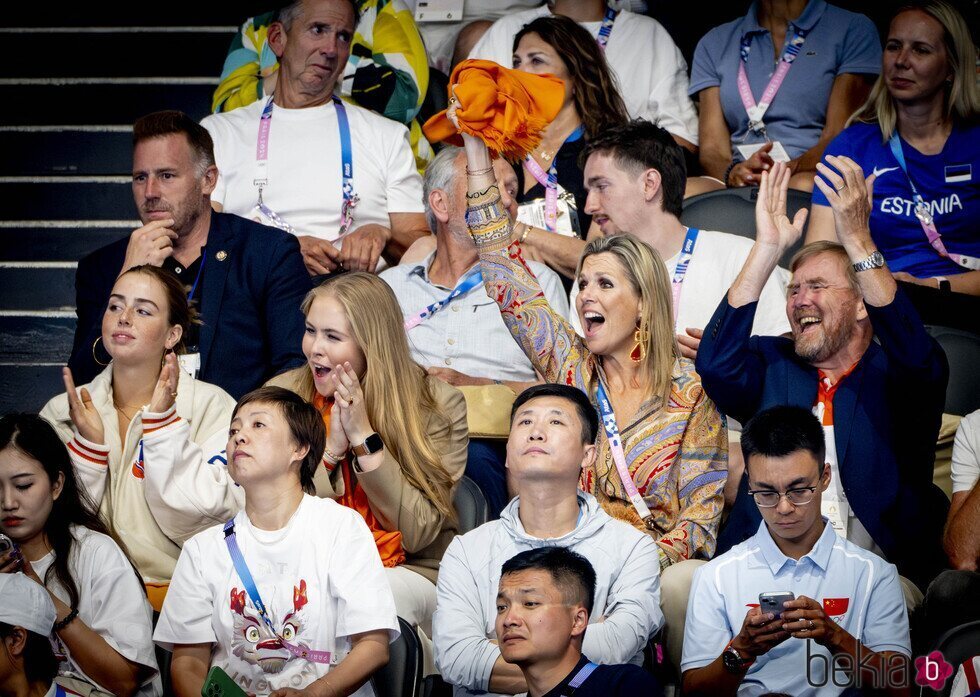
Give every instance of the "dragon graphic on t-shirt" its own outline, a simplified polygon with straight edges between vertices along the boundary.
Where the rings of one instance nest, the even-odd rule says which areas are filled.
[[[267,607],[270,621],[276,629],[274,633],[247,599],[246,591],[233,588],[230,594],[230,608],[233,613],[232,653],[252,665],[258,665],[266,673],[274,674],[282,671],[286,664],[293,656],[283,644],[283,640],[303,648],[311,648],[297,639],[304,629],[305,619],[303,609],[308,603],[306,581],[301,579],[298,588],[294,586],[292,607],[281,619],[274,608]]]

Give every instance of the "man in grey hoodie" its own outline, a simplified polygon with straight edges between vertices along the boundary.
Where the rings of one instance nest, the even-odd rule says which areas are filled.
[[[594,497],[578,490],[579,475],[594,459],[598,419],[594,408],[582,391],[566,385],[546,384],[526,389],[513,404],[506,462],[517,494],[499,518],[453,540],[441,561],[437,589],[437,606],[433,619],[433,643],[437,668],[446,682],[453,684],[456,696],[472,694],[520,694],[529,690],[520,668],[503,660],[495,635],[496,599],[502,564],[521,551],[548,546],[564,546],[586,557],[596,570],[595,598],[582,651],[598,664],[641,663],[643,648],[664,622],[660,608],[659,559],[656,546],[647,535],[605,513]]]

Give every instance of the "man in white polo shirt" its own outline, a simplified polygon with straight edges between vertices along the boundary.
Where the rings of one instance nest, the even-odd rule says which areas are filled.
[[[292,232],[298,237],[307,268],[314,276],[344,268],[374,272],[382,254],[389,263],[395,263],[411,243],[427,233],[421,198],[421,184],[405,126],[334,97],[334,88],[346,65],[356,22],[355,4],[350,0],[297,0],[281,9],[268,29],[268,44],[281,63],[274,95],[235,110],[206,117],[202,123],[213,138],[219,177],[211,199],[217,208]]]
[[[764,520],[755,535],[697,570],[689,599],[682,664],[684,692],[708,695],[756,695],[780,691],[796,695],[836,695],[850,688],[884,690],[886,694],[907,694],[910,644],[906,606],[895,566],[838,536],[820,512],[821,496],[830,483],[830,467],[826,465],[823,430],[815,415],[800,407],[778,406],[759,413],[745,425],[741,442],[746,462],[749,490]],[[764,608],[762,594],[791,593],[795,599]]]

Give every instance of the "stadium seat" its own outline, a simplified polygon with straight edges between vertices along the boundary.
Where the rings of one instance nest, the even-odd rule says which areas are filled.
[[[488,518],[488,504],[482,492],[473,480],[463,476],[458,483],[454,496],[454,507],[457,513],[459,534],[464,534],[487,522]]]
[[[709,192],[692,197],[684,200],[681,221],[687,226],[730,233],[755,240],[755,205],[759,191],[758,187],[742,187]],[[799,209],[810,207],[810,193],[789,189],[787,197],[788,216],[792,219]],[[809,221],[808,219],[801,240],[782,257],[780,265],[787,268],[790,259],[801,246]]]
[[[944,412],[951,414],[963,416],[980,408],[980,365],[977,360],[980,355],[980,336],[966,331],[947,327],[926,325],[927,330],[938,342],[946,353],[949,364],[949,377]]]
[[[376,672],[371,679],[377,697],[418,697],[420,693],[423,668],[422,649],[420,641],[412,626],[399,616],[398,621],[400,632],[399,639],[389,645],[389,661],[387,665]]]
[[[978,654],[980,650],[980,621],[975,621],[955,627],[944,634],[937,642],[934,649],[940,651],[944,659],[954,667],[954,677],[960,665]],[[940,691],[934,691],[928,688],[922,688],[920,693],[921,697],[940,695],[946,697],[950,694],[953,681],[952,676]]]

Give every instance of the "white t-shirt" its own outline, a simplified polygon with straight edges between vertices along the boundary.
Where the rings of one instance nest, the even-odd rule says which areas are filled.
[[[687,327],[702,329],[707,326],[722,299],[728,292],[741,270],[753,244],[753,240],[728,233],[706,230],[700,230],[693,254],[683,281],[675,330],[682,334]],[[763,336],[777,336],[791,330],[786,313],[786,291],[790,273],[778,266],[762,290],[751,333]],[[583,335],[575,303],[578,291],[574,282],[570,294],[570,321],[578,334]],[[669,278],[673,280],[673,275],[680,256],[679,252],[665,262]]]
[[[964,417],[959,424],[954,440],[951,469],[952,481],[952,492],[970,491],[980,478],[980,409]]]
[[[298,235],[309,235],[332,241],[337,239],[341,221],[342,185],[340,137],[335,104],[329,102],[320,106],[303,109],[286,109],[275,105],[272,115],[268,147],[267,185],[263,189],[263,201],[291,226]],[[354,192],[360,198],[354,209],[351,231],[370,223],[390,227],[389,213],[423,213],[422,186],[405,126],[345,101],[351,135]],[[232,111],[208,116],[201,122],[213,138],[219,177],[211,199],[222,205],[225,212],[253,218],[258,198],[256,155],[259,120],[266,101],[262,99]]]
[[[698,141],[698,116],[688,94],[688,67],[680,51],[665,28],[653,18],[622,10],[617,16],[605,50],[606,57],[630,116],[650,120],[668,131],[696,145]],[[522,27],[537,18],[551,15],[547,4],[537,8],[509,15],[498,20],[491,26],[472,50],[469,57],[490,60],[506,67],[512,67],[513,40]],[[598,36],[601,22],[580,23],[592,36]]]
[[[136,693],[140,697],[154,697],[162,695],[162,684],[159,677],[152,636],[152,612],[139,576],[113,538],[74,524],[70,529],[75,540],[69,558],[69,568],[77,587],[79,598],[78,607],[79,619],[126,659],[153,669],[153,674]],[[80,669],[73,660],[67,647],[53,634],[56,654],[62,659],[58,674],[80,678],[106,691]],[[31,564],[34,570],[42,580],[54,561],[54,551]],[[47,587],[63,602],[70,603],[69,594],[53,576]]]
[[[350,635],[385,628],[393,640],[399,633],[393,598],[370,530],[357,513],[330,500],[306,495],[285,527],[274,532],[254,528],[243,510],[235,516],[235,533],[239,547],[277,632],[293,645],[331,652],[335,664],[348,653]],[[174,644],[213,643],[211,665],[221,667],[244,690],[261,696],[284,687],[301,689],[326,674],[332,666],[293,657],[278,641],[257,613],[235,569],[225,541],[222,524],[203,531],[184,543],[153,638],[170,651]],[[374,697],[369,681],[353,694],[362,697]]]

